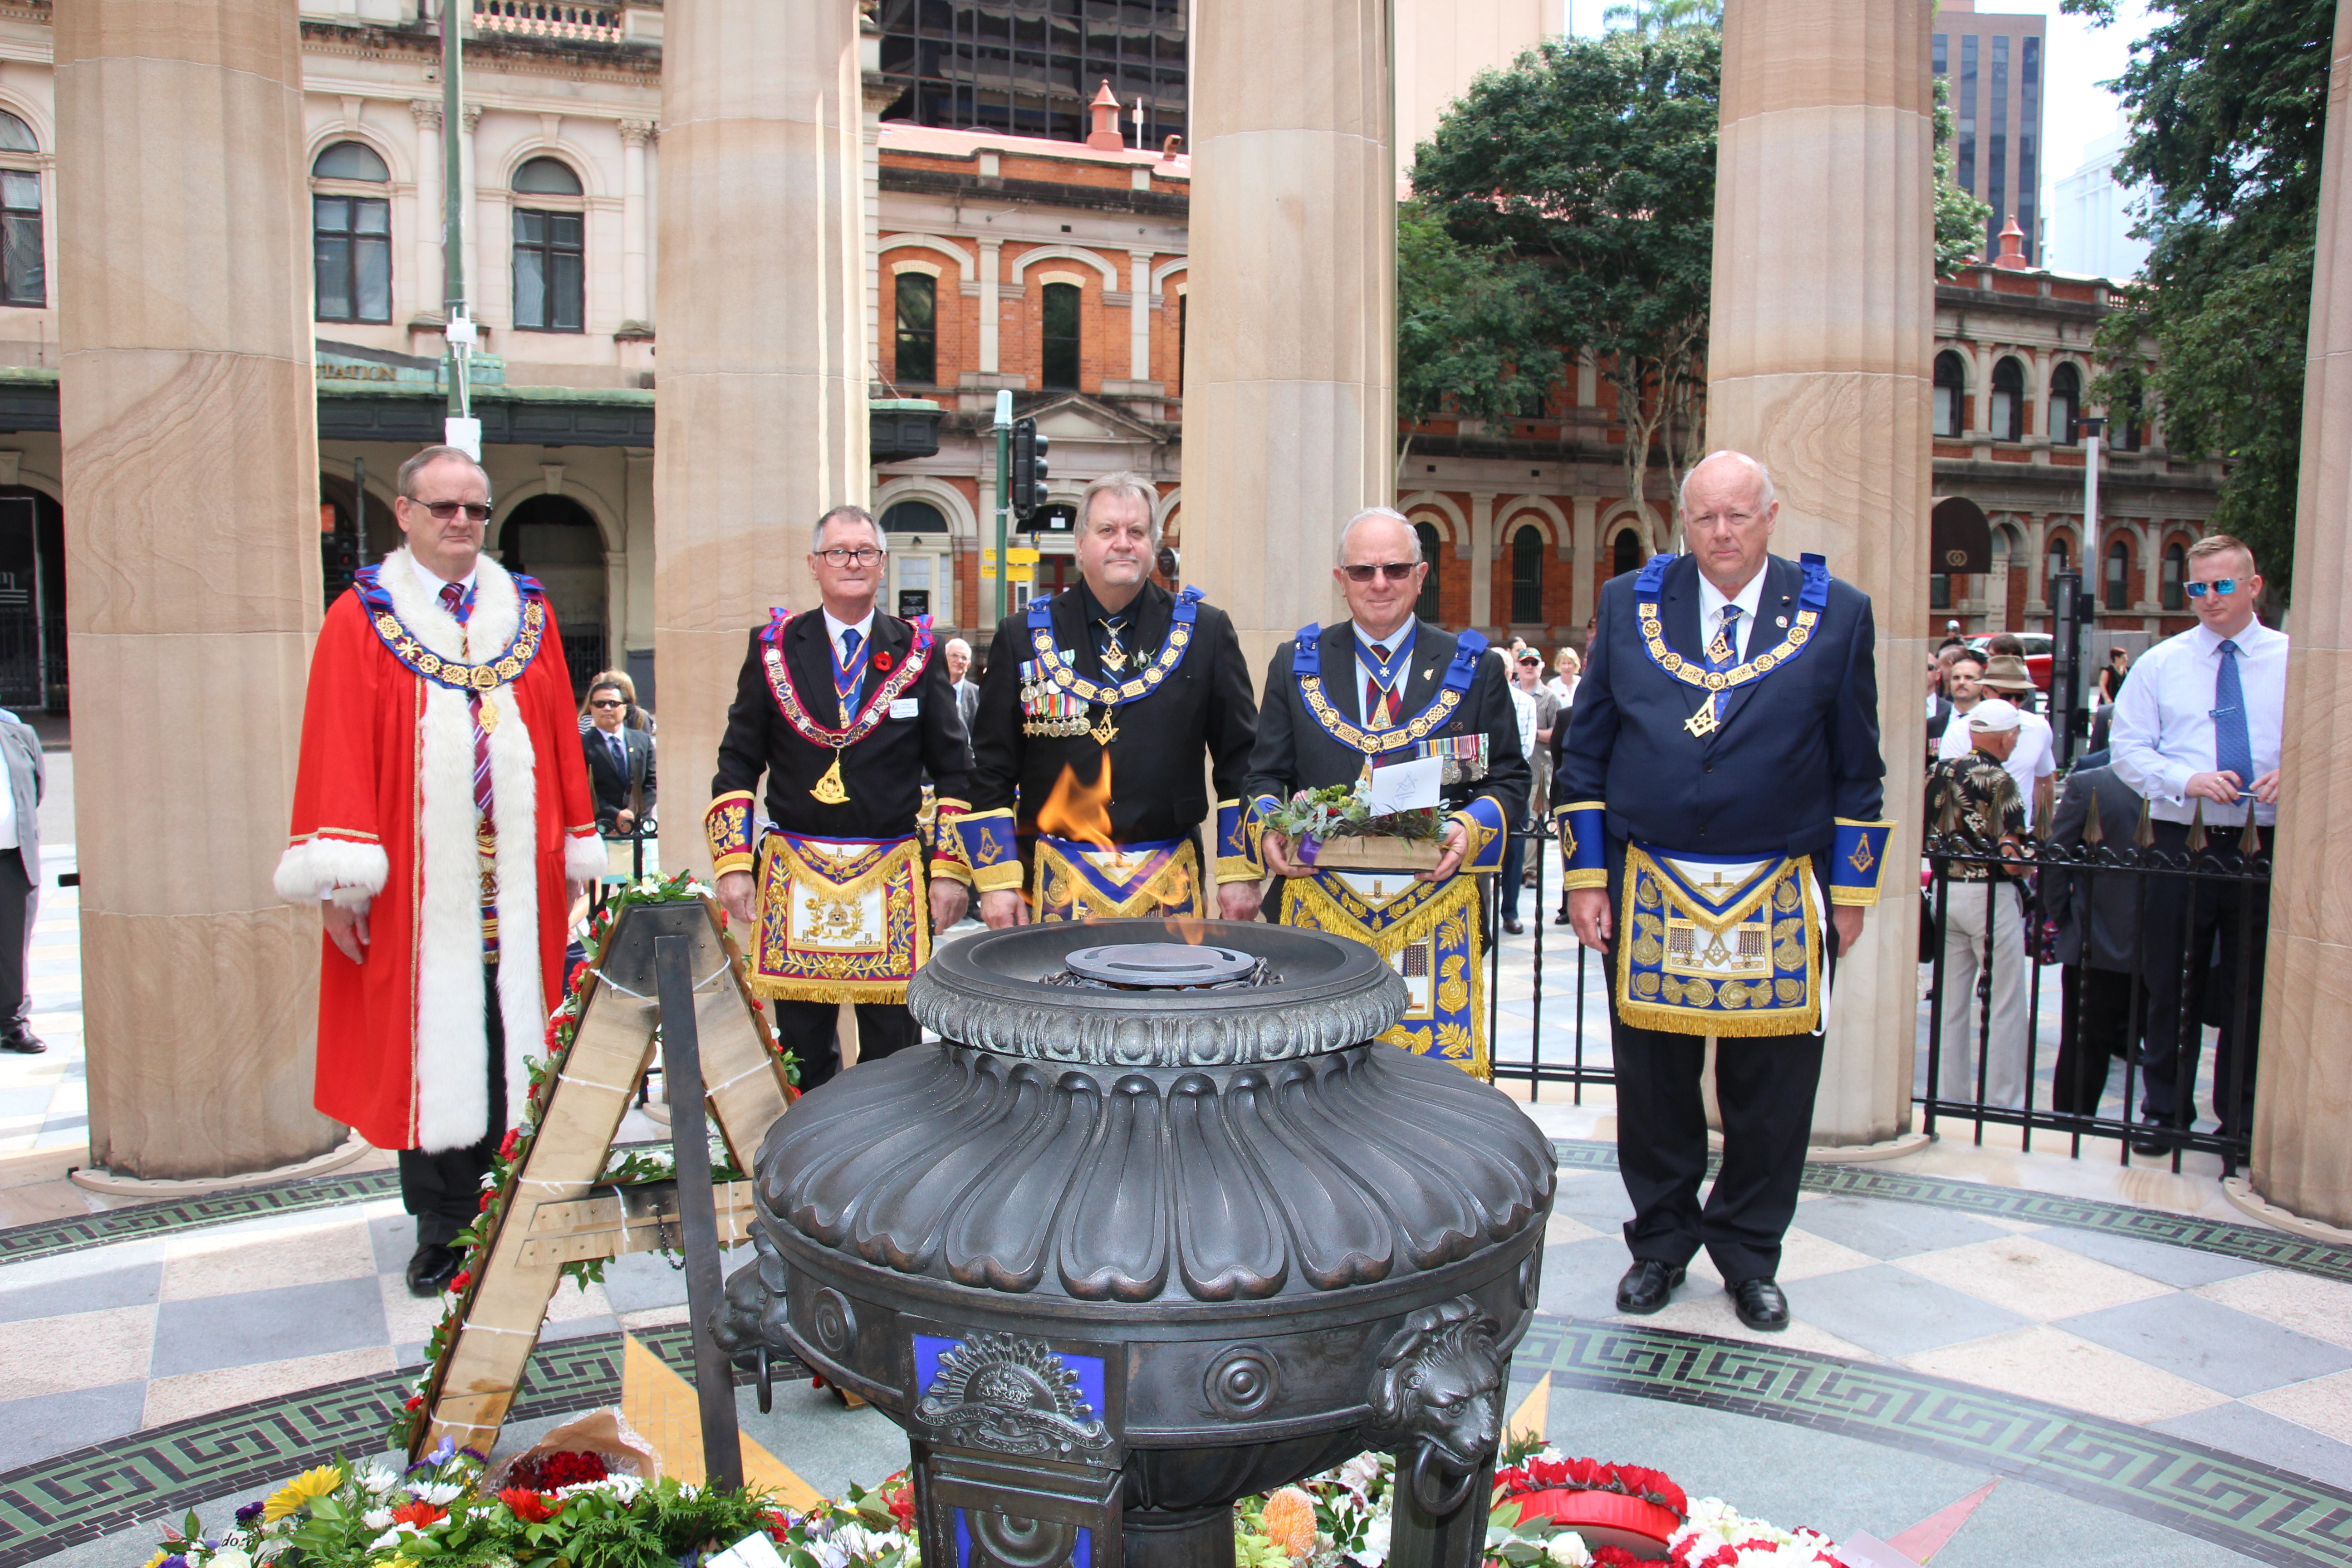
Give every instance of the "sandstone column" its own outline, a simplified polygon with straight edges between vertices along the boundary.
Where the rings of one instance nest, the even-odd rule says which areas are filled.
[[[708,868],[700,816],[747,636],[774,605],[806,611],[817,603],[804,565],[810,528],[826,506],[869,498],[860,177],[856,9],[845,0],[674,0],[666,14],[657,315],[662,336],[657,384],[656,634],[665,752],[676,759],[664,812],[664,866]]]
[[[442,106],[437,100],[417,100],[409,104],[416,128],[417,192],[414,276],[410,287],[415,302],[414,316],[443,321],[446,314],[446,284],[442,238],[446,214],[443,196]]]
[[[2347,720],[2345,696],[2352,690],[2352,556],[2342,524],[2352,501],[2352,3],[2339,0],[2327,113],[2305,403],[2282,791],[2273,860],[2280,873],[2273,896],[2253,1135],[2252,1181],[2261,1196],[2297,1215],[2341,1227],[2352,1226],[2352,1150],[2342,1131],[2352,1109],[2352,892],[2345,876],[2352,842],[2333,827],[2331,805],[2352,789],[2352,721]]]
[[[319,921],[277,898],[270,879],[285,841],[310,645],[320,619],[319,485],[296,8],[213,0],[82,0],[56,15],[61,334],[60,409],[72,668],[84,719],[76,736],[82,946],[93,1162],[141,1178],[195,1178],[264,1170],[333,1149],[342,1130],[310,1110]]]
[[[1185,575],[1231,613],[1254,671],[1297,626],[1342,613],[1330,574],[1337,531],[1354,510],[1393,501],[1397,441],[1394,405],[1394,176],[1389,0],[1201,0],[1195,8],[1193,190],[1190,242],[1190,361],[1185,372]]]
[[[623,314],[625,325],[643,327],[648,323],[647,262],[648,247],[646,163],[648,143],[655,132],[654,123],[640,120],[621,121],[618,130],[624,145],[623,278]]]
[[[1933,307],[1930,34],[1928,0],[1732,0],[1726,9],[1713,272],[1708,445],[1755,454],[1774,472],[1782,507],[1775,550],[1824,552],[1834,574],[1869,594],[1874,605],[1887,814],[1902,823],[1887,851],[1885,898],[1837,981],[1814,1134],[1816,1143],[1855,1144],[1887,1140],[1910,1124],[1917,900],[1911,884],[1919,840],[1924,732],[1916,673],[1924,656]]]

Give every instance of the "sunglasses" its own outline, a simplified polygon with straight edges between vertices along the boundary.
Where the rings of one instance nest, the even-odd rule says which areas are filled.
[[[617,709],[625,706],[620,700],[597,700],[591,703],[592,708],[598,709]]]
[[[1383,575],[1390,582],[1401,582],[1409,578],[1418,563],[1402,562],[1391,562],[1375,564],[1349,564],[1342,568],[1349,581],[1360,584],[1370,583],[1376,574]]]
[[[2185,592],[2188,597],[2194,599],[2205,597],[2209,590],[2217,595],[2226,596],[2235,592],[2239,584],[2237,579],[2224,578],[2208,583],[2195,580],[2185,584]]]
[[[428,511],[436,521],[446,522],[451,521],[462,510],[470,521],[477,522],[486,522],[492,510],[490,504],[452,501],[426,502],[411,499],[413,503]]]

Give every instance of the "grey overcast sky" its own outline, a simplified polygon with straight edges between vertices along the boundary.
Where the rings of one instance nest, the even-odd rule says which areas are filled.
[[[2052,185],[2082,164],[2086,146],[2115,129],[2119,110],[2116,98],[2097,85],[2119,76],[2127,63],[2129,45],[2152,27],[2148,7],[2139,0],[2116,0],[2116,21],[2104,29],[2092,30],[2083,19],[2060,14],[2059,0],[1978,0],[1978,12],[2044,15],[2048,45],[2044,101],[2045,152],[2042,211],[2048,211]],[[1569,30],[1580,37],[1602,32],[1602,16],[1616,0],[1560,0]]]

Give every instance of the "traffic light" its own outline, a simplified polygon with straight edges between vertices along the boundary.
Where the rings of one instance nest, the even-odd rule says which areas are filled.
[[[1038,433],[1034,418],[1024,418],[1013,423],[1011,439],[1010,484],[1010,506],[1014,515],[1026,522],[1047,505],[1047,465],[1045,459],[1050,439]]]

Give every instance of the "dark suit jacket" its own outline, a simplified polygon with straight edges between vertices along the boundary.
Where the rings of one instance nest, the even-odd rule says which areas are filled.
[[[1204,751],[1218,800],[1237,800],[1258,721],[1244,657],[1228,615],[1204,601],[1197,605],[1192,640],[1179,668],[1152,693],[1112,710],[1116,735],[1106,749],[1088,734],[1042,736],[1024,732],[1021,666],[1034,658],[1024,612],[1004,617],[993,639],[974,722],[971,810],[1013,809],[1020,832],[1026,836],[1066,765],[1081,784],[1092,784],[1109,762],[1115,793],[1108,805],[1111,837],[1119,844],[1161,841],[1190,836],[1208,815],[1212,804],[1200,788]],[[1056,643],[1076,655],[1074,668],[1091,680],[1104,679],[1080,604],[1080,588],[1055,595],[1050,609]],[[1146,659],[1158,657],[1172,623],[1174,595],[1148,581],[1133,602],[1134,647]]]
[[[1603,801],[1609,835],[1696,854],[1821,856],[1832,847],[1834,818],[1875,822],[1882,814],[1885,766],[1880,754],[1871,604],[1861,591],[1832,578],[1823,613],[1805,647],[1786,663],[1718,698],[1718,729],[1701,740],[1684,728],[1706,694],[1668,675],[1645,651],[1635,614],[1634,573],[1606,583],[1551,802],[1555,811],[1580,802]],[[1704,663],[1698,566],[1685,555],[1668,566],[1660,593],[1661,632],[1672,650]],[[1771,555],[1747,649],[1749,658],[1776,645],[1798,612],[1803,569],[1795,562]]]
[[[1361,773],[1364,754],[1331,737],[1307,710],[1292,671],[1293,644],[1286,640],[1273,655],[1267,668],[1258,736],[1246,785],[1247,798],[1287,798],[1295,790],[1352,784]],[[1443,790],[1446,808],[1457,811],[1481,794],[1492,797],[1502,809],[1502,821],[1517,831],[1525,813],[1531,778],[1530,764],[1520,745],[1517,717],[1500,658],[1491,653],[1481,658],[1469,689],[1440,735],[1486,734],[1488,739],[1488,773],[1483,781],[1464,780]],[[1420,712],[1439,691],[1457,645],[1457,635],[1424,621],[1418,626],[1400,710],[1406,720]],[[1361,696],[1354,677],[1357,656],[1352,621],[1323,628],[1317,641],[1326,692],[1335,708],[1350,721],[1360,721]]]
[[[719,751],[711,795],[757,790],[763,772],[767,777],[766,813],[784,831],[835,838],[895,838],[915,833],[923,775],[928,771],[941,801],[966,799],[971,766],[969,744],[941,652],[935,644],[929,665],[906,695],[918,704],[914,717],[887,720],[840,756],[846,801],[833,805],[817,801],[810,792],[835,760],[832,749],[803,739],[779,712],[766,679],[760,631],[752,632]],[[784,658],[801,699],[821,724],[838,721],[824,618],[813,610],[793,619],[784,633]],[[864,695],[870,697],[889,671],[876,668],[884,654],[894,668],[912,647],[913,629],[908,622],[877,611],[867,646]]]
[[[626,751],[626,769],[615,765],[605,731],[593,726],[581,736],[600,827],[611,827],[617,811],[629,808],[641,816],[656,805],[656,778],[653,740],[646,732],[625,728],[617,732]],[[632,792],[641,787],[642,800],[633,804]]]
[[[2041,879],[2046,910],[2058,924],[2057,950],[2060,962],[2127,973],[2139,965],[2138,878],[2126,870],[2047,867]],[[2109,765],[2070,773],[2052,820],[2052,843],[2072,849],[2083,846],[2095,793],[2104,847],[2129,854],[2141,799]],[[2085,957],[2085,914],[2089,923],[2089,953]]]

